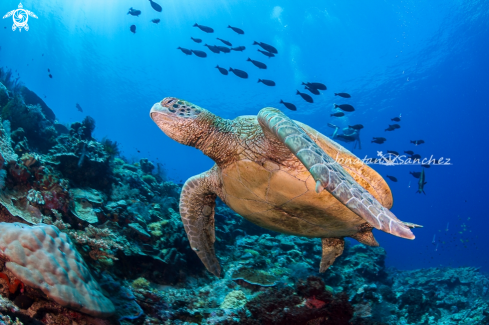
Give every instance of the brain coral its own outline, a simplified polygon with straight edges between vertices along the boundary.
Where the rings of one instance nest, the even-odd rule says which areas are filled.
[[[18,278],[27,285],[41,290],[51,299],[63,306],[72,309],[97,317],[107,317],[115,312],[112,302],[103,295],[98,284],[92,276],[79,253],[75,249],[67,235],[59,231],[56,227],[47,225],[31,226],[19,223],[0,223],[0,254],[6,261],[5,266]]]

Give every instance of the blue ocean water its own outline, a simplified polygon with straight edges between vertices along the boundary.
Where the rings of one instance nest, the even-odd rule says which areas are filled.
[[[185,99],[226,118],[255,114],[265,106],[279,107],[290,116],[329,135],[332,130],[326,123],[333,123],[341,127],[362,123],[362,150],[353,150],[352,145],[344,145],[360,157],[376,157],[379,150],[414,151],[425,157],[449,157],[452,166],[432,166],[426,170],[426,195],[416,194],[417,182],[408,172],[421,170],[421,166],[373,166],[382,176],[391,175],[398,179],[397,183],[389,182],[395,199],[393,211],[401,220],[422,224],[424,228],[415,230],[416,240],[409,241],[376,231],[376,236],[388,254],[388,265],[404,269],[437,266],[480,266],[489,271],[486,198],[488,181],[486,132],[489,103],[488,76],[489,3],[485,1],[280,1],[160,1],[162,13],[155,12],[148,1],[47,1],[23,1],[24,7],[37,15],[39,19],[29,18],[30,31],[12,32],[10,19],[3,19],[0,31],[0,65],[17,71],[22,82],[42,97],[53,110],[61,123],[72,123],[90,114],[97,122],[95,137],[107,136],[121,144],[126,157],[136,160],[145,157],[164,164],[170,177],[179,182],[210,168],[214,163],[197,150],[180,145],[163,134],[149,118],[149,110],[154,103],[169,95]],[[295,94],[297,89],[303,91],[302,81],[324,82],[329,88],[309,104]],[[229,41],[235,46],[247,46],[244,52],[213,54],[202,45],[219,44],[216,36]],[[351,103],[357,110],[343,118],[332,118],[333,103]],[[260,41],[274,45],[280,54],[270,59],[258,52],[252,41]],[[216,65],[241,69],[249,73],[249,79],[243,80],[231,74],[224,76],[215,69]],[[208,58],[184,55],[177,47],[206,50]],[[401,129],[385,133],[391,118],[402,114]],[[0,8],[5,13],[18,7],[17,1],[3,0]],[[258,60],[268,65],[268,70],[258,70],[246,58]],[[216,33],[207,34],[194,27],[195,23],[213,27]],[[298,109],[295,113],[279,104],[280,99],[294,103]],[[256,82],[258,78],[274,80],[278,86],[271,88]],[[334,96],[333,92],[349,92],[353,99],[343,100]],[[381,145],[369,142],[373,136],[387,137],[387,142]],[[139,18],[126,14],[129,7],[141,10]],[[239,27],[245,31],[244,35],[235,34],[227,25]],[[425,144],[415,147],[409,140],[425,139]],[[202,44],[195,43],[189,37],[204,39]],[[137,28],[135,35],[128,30],[133,23]],[[83,113],[76,111],[76,102],[84,109]],[[162,19],[159,24],[151,23],[154,18]]]

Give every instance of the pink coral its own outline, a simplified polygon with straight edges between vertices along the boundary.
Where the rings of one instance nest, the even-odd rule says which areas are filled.
[[[311,309],[318,309],[323,307],[326,303],[323,301],[316,299],[316,296],[311,297],[313,298],[307,298],[306,301],[306,306]]]

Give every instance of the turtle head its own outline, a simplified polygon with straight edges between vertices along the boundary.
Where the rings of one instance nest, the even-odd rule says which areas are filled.
[[[150,113],[151,118],[164,133],[174,140],[180,143],[196,147],[200,141],[205,135],[205,131],[210,122],[209,117],[214,115],[212,113],[189,102],[172,97],[167,97],[152,106]]]

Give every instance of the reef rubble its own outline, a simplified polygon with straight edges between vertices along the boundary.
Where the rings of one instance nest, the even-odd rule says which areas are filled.
[[[339,324],[489,324],[489,277],[476,268],[434,268],[405,271],[385,267],[385,249],[368,247],[348,241],[343,255],[323,274],[318,273],[321,255],[321,240],[281,235],[258,227],[248,222],[218,201],[216,209],[216,253],[224,268],[220,279],[208,272],[190,247],[180,218],[178,203],[182,185],[168,180],[161,166],[146,159],[130,161],[121,156],[117,143],[106,138],[98,140],[93,137],[96,122],[87,116],[83,121],[65,125],[59,123],[53,111],[33,92],[11,80],[11,73],[0,70],[0,324],[244,324],[302,324],[306,325]]]

